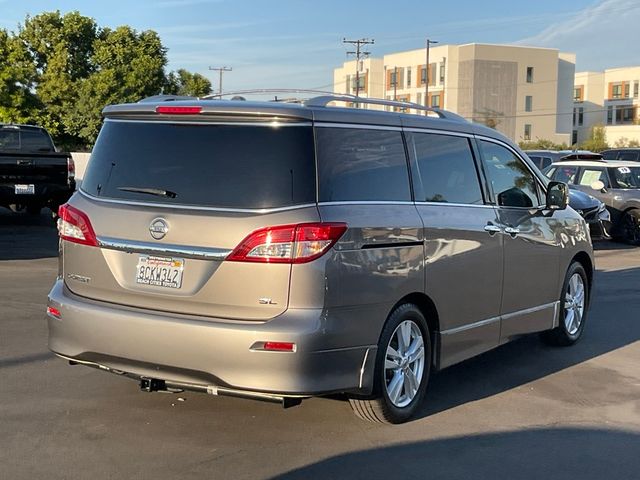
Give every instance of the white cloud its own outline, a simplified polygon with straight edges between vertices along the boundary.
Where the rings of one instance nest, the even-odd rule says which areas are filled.
[[[577,54],[577,70],[601,70],[607,68],[640,64],[640,54],[636,46],[640,43],[640,2],[636,0],[602,0],[573,15],[552,24],[534,36],[520,40],[518,44],[555,48]]]

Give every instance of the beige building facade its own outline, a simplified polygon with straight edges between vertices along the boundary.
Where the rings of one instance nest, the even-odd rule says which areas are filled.
[[[590,138],[592,129],[596,125],[604,125],[609,146],[626,146],[631,141],[640,142],[640,66],[632,67],[609,69],[602,72],[580,72],[575,75],[573,100],[574,104],[572,142],[579,144]]]
[[[429,67],[427,73],[426,48],[385,55],[381,58],[369,58],[356,65],[355,61],[346,62],[334,71],[334,92],[405,101],[449,110],[469,119],[492,126],[515,141],[546,139],[559,143],[569,143],[572,132],[572,92],[575,74],[575,55],[562,53],[554,49],[502,45],[469,44],[432,46],[429,51]],[[359,66],[359,89],[356,84],[356,70]]]

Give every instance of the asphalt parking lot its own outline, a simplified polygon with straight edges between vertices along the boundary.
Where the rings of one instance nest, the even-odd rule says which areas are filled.
[[[363,423],[353,415],[347,402],[340,399],[312,399],[287,411],[276,405],[196,394],[141,393],[133,381],[79,366],[72,367],[47,351],[44,313],[47,294],[56,274],[57,236],[50,216],[32,217],[1,211],[0,220],[0,479],[204,478],[389,478],[638,479],[640,470],[640,250],[607,243],[597,245],[596,288],[585,336],[574,348],[549,348],[535,336],[527,337],[437,374],[433,379],[420,418],[403,426],[384,427]]]

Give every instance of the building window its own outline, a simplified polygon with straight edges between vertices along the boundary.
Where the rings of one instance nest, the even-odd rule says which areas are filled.
[[[420,105],[422,105],[422,92],[418,92],[417,94],[416,103]]]
[[[420,83],[421,85],[425,85],[426,83],[426,79],[427,71],[425,67],[421,67],[420,70]]]
[[[431,107],[435,107],[439,108],[441,107],[440,102],[440,95],[438,94],[436,94],[431,96]]]
[[[410,67],[408,68],[407,69],[407,87],[411,87],[412,77],[412,71]]]
[[[622,98],[622,89],[623,87],[621,83],[617,83],[619,84],[613,84],[611,88],[611,98],[614,99],[618,99]]]
[[[630,82],[625,82],[624,85],[624,98],[629,98],[630,96]]]
[[[615,120],[616,124],[633,124],[635,117],[635,107],[631,106],[618,106],[615,111]]]
[[[573,130],[572,133],[572,145],[576,145],[578,142],[578,132],[577,130]]]
[[[444,62],[440,64],[440,82],[442,85],[445,81],[445,64]]]
[[[534,67],[527,67],[526,74],[526,82],[529,83],[533,83],[533,79]]]
[[[389,84],[391,88],[397,87],[397,70],[395,69],[393,70],[391,70],[390,76],[390,80]]]
[[[530,124],[525,124],[524,127],[524,140],[528,141],[531,140],[532,130],[532,125]]]
[[[525,111],[528,112],[532,112],[532,96],[526,96],[525,99]]]
[[[581,85],[574,88],[574,94],[573,98],[574,102],[582,102],[584,99],[584,86]]]
[[[578,126],[582,126],[584,122],[584,109],[583,107],[579,107],[578,110]]]
[[[613,124],[613,110],[614,112],[613,106],[608,106],[607,109],[607,124],[609,125]]]
[[[640,83],[639,81],[635,81],[634,84],[634,98],[638,98],[639,96],[639,91]]]
[[[436,80],[437,64],[434,63],[429,65],[429,86],[435,86],[436,82]]]

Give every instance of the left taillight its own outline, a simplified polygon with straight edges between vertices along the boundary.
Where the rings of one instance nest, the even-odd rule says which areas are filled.
[[[80,210],[68,204],[65,204],[59,207],[58,214],[58,232],[61,239],[71,242],[89,246],[98,246],[98,241],[88,216]]]
[[[229,261],[267,263],[282,263],[297,264],[310,262],[318,258],[327,252],[344,233],[348,226],[344,223],[331,223],[323,222],[293,225],[288,225],[269,227],[257,230],[247,236],[225,260]]]

